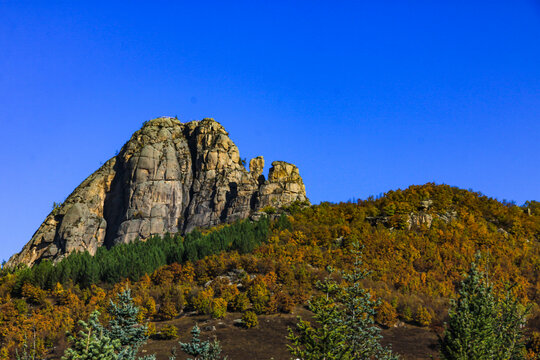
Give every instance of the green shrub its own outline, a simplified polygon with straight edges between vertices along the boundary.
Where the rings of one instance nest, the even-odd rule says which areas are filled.
[[[258,324],[258,318],[256,313],[252,311],[249,310],[244,313],[242,317],[243,324],[247,329],[252,328],[257,326]]]
[[[154,323],[148,323],[147,327],[146,334],[148,337],[154,337],[157,333],[156,327]]]
[[[191,298],[191,304],[196,311],[200,314],[210,314],[212,311],[212,305],[214,297],[214,290],[210,287],[203,290],[198,291],[196,295]]]
[[[231,308],[233,309],[231,310],[238,312],[242,312],[246,311],[249,307],[250,306],[250,302],[248,298],[246,293],[244,292],[245,293],[240,293],[233,299]]]
[[[227,307],[227,303],[224,299],[220,298],[216,298],[212,300],[211,311],[210,315],[214,318],[223,318],[226,314]]]
[[[402,319],[407,322],[411,322],[413,320],[413,316],[411,308],[409,306],[405,306],[402,311],[401,316]]]
[[[415,314],[415,319],[414,319],[419,325],[424,326],[428,326],[430,325],[432,320],[432,316],[428,309],[423,306],[419,306]]]
[[[177,328],[173,325],[166,325],[160,330],[159,335],[160,338],[165,340],[174,339],[178,336],[177,332]]]
[[[262,209],[262,212],[265,212],[267,214],[274,214],[276,213],[276,209],[274,207],[270,206],[267,206]]]

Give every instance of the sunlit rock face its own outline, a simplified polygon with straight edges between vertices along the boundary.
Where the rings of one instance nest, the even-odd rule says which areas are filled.
[[[182,123],[175,118],[161,117],[145,123],[122,148],[119,154],[108,161],[79,185],[60,207],[50,213],[21,252],[11,257],[7,265],[12,267],[22,263],[30,266],[43,259],[59,260],[74,251],[88,251],[93,255],[100,246],[111,246],[166,233],[185,233],[197,227],[208,227],[245,218],[267,206],[281,207],[297,201],[307,201],[305,188],[297,167],[282,161],[273,162],[267,180],[263,176],[264,160],[260,155],[250,161],[250,171],[246,170],[237,148],[221,125],[212,119]]]

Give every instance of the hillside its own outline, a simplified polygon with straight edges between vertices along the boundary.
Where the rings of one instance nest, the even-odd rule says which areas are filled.
[[[449,298],[455,296],[456,286],[478,250],[484,255],[484,267],[499,290],[509,283],[522,302],[534,304],[529,322],[531,330],[540,330],[539,300],[540,248],[540,204],[533,201],[521,206],[501,202],[476,193],[444,185],[428,184],[390,192],[378,199],[372,198],[351,203],[310,205],[297,203],[279,210],[269,207],[259,213],[260,221],[246,220],[182,236],[178,234],[102,249],[93,257],[88,254],[73,254],[54,266],[46,260],[31,269],[22,268],[11,274],[6,268],[0,282],[0,353],[7,359],[26,337],[31,338],[35,332],[41,352],[60,354],[65,343],[65,331],[72,330],[79,319],[86,319],[92,309],[106,307],[109,299],[123,286],[132,287],[136,303],[143,308],[142,317],[153,322],[158,330],[168,321],[185,328],[178,329],[183,337],[187,332],[189,323],[224,317],[222,328],[217,333],[224,338],[233,340],[226,329],[235,332],[232,320],[247,309],[252,309],[264,319],[257,329],[241,330],[262,334],[253,338],[245,334],[250,343],[271,341],[264,336],[276,336],[276,328],[285,329],[286,325],[271,325],[282,322],[289,325],[299,311],[305,313],[302,307],[315,291],[314,282],[328,276],[327,266],[348,270],[353,262],[348,250],[355,241],[362,243],[364,267],[372,272],[364,284],[382,302],[376,319],[381,326],[390,326],[385,341],[395,338],[395,350],[414,358],[415,344],[419,338],[436,338],[432,331],[439,331],[446,316]],[[433,354],[433,342],[424,343],[424,354]],[[148,349],[164,348],[149,342]],[[276,356],[283,354],[284,348],[276,349]],[[235,355],[235,359],[250,358]],[[223,347],[232,351],[231,344]]]

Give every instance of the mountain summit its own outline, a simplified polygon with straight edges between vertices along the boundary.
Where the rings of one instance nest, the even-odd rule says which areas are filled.
[[[263,174],[264,159],[260,156],[251,160],[247,171],[236,147],[221,124],[211,119],[183,123],[172,117],[161,117],[145,123],[122,148],[118,155],[108,161],[79,185],[64,202],[50,213],[21,252],[12,256],[6,265],[12,267],[22,263],[30,266],[44,259],[57,261],[75,251],[87,251],[93,255],[99,246],[111,246],[166,233],[187,232],[197,227],[207,227],[242,219],[267,206],[279,207],[298,201],[307,201],[304,184],[296,166],[282,161],[273,162],[266,180]]]

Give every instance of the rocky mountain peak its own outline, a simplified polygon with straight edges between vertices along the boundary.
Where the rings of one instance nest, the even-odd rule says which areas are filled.
[[[304,184],[296,166],[282,161],[273,161],[267,181],[263,175],[264,159],[260,156],[250,160],[248,172],[240,157],[239,151],[222,125],[210,118],[184,123],[175,118],[159,117],[145,123],[122,148],[118,155],[112,158],[80,184],[62,204],[50,213],[21,252],[11,257],[7,265],[12,266],[22,263],[31,265],[44,259],[58,260],[75,251],[88,251],[93,255],[99,246],[111,246],[166,233],[186,233],[197,227],[208,227],[245,218],[267,206],[279,207],[298,201],[307,201]]]

